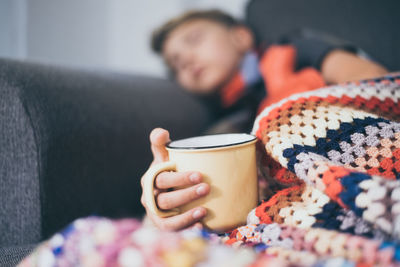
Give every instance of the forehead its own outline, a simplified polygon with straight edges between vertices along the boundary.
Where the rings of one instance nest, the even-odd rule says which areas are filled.
[[[167,53],[180,43],[185,41],[185,38],[193,32],[200,29],[205,29],[208,31],[214,29],[226,28],[226,26],[214,21],[206,19],[194,19],[183,23],[172,30],[168,35],[163,45],[162,50],[163,54]]]

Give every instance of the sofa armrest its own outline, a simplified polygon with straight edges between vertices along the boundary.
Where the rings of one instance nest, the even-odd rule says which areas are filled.
[[[29,117],[26,113],[17,88],[8,83],[3,77],[4,73],[0,71],[0,183],[0,246],[27,244],[36,242],[40,239],[41,233],[41,215],[39,191],[39,178],[37,146]]]
[[[17,265],[20,261],[31,253],[38,244],[26,244],[28,245],[15,246],[0,248],[0,266],[5,267],[13,267]]]

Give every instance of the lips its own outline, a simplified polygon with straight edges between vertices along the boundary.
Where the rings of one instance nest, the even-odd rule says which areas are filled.
[[[198,68],[194,68],[192,72],[192,76],[196,79],[199,79],[202,75],[204,72],[204,68],[202,67],[196,67]]]

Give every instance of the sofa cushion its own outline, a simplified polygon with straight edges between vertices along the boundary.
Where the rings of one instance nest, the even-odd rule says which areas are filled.
[[[400,37],[398,33],[398,25],[400,25],[400,16],[397,14],[400,9],[400,2],[397,0],[378,1],[368,0],[354,0],[348,1],[336,0],[326,1],[314,0],[304,1],[282,0],[253,0],[247,5],[246,18],[247,22],[255,32],[259,42],[265,42],[270,43],[276,41],[282,36],[300,28],[308,28],[323,32],[352,43],[364,50],[376,60],[392,70],[396,70],[400,69]]]

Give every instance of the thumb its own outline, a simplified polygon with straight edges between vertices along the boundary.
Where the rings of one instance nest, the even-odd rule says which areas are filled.
[[[168,152],[165,147],[166,144],[171,141],[169,137],[169,133],[167,130],[160,128],[154,128],[150,134],[150,136],[151,148],[153,156],[153,163],[158,163],[163,162],[168,160]]]

